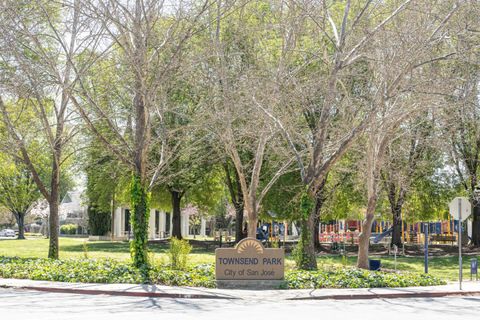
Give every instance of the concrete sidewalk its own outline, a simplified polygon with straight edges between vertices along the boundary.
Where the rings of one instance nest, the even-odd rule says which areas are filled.
[[[213,289],[193,287],[174,287],[158,285],[111,284],[68,283],[62,282],[40,281],[17,279],[0,279],[0,288],[11,288],[21,290],[32,290],[48,292],[77,294],[130,296],[137,297],[146,297],[192,299],[234,299],[271,301],[288,300],[319,300],[334,299],[339,300],[360,299],[425,297],[466,296],[480,296],[480,282],[464,282],[462,292],[458,287],[458,282],[443,286],[396,288],[372,288],[350,289],[313,289],[291,290],[239,290]]]

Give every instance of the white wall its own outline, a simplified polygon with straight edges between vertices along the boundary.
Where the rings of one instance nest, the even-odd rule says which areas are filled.
[[[114,237],[125,237],[125,209],[128,208],[119,207],[115,210],[114,233]],[[166,213],[160,210],[159,219],[159,228],[160,236],[164,236],[166,231],[167,231],[170,236],[173,228],[172,223],[172,214],[169,215],[170,221],[170,229],[171,230],[165,230],[166,226]],[[148,226],[148,231],[149,239],[155,239],[158,235],[155,234],[155,213],[156,209],[151,209],[150,214]],[[189,233],[189,215],[181,215],[181,232],[183,237],[191,236]],[[201,218],[200,236],[205,236],[206,232],[206,220]]]
[[[123,212],[122,208],[119,207],[115,209],[114,218],[114,237],[118,237],[123,236],[122,230],[123,228],[123,221],[122,212]]]
[[[206,235],[206,221],[203,217],[201,220],[200,235],[200,236],[205,237]]]
[[[150,211],[149,222],[148,235],[149,233],[149,239],[154,239],[155,237],[155,209],[151,209]]]

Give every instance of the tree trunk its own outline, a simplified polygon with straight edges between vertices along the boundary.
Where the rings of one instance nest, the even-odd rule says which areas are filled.
[[[236,217],[235,240],[236,244],[246,236],[243,231],[244,211],[244,200],[239,177],[237,170],[233,170],[234,174],[233,180],[232,178],[228,161],[223,164],[226,180],[226,184],[230,193],[231,201],[234,207],[236,212]]]
[[[317,213],[317,206],[316,204],[318,192],[310,192],[307,194],[303,195],[300,204],[300,211],[302,216],[301,223],[301,231],[300,240],[298,244],[297,254],[301,254],[301,258],[297,256],[297,265],[300,269],[307,270],[316,270],[317,266],[315,250],[315,224]]]
[[[248,224],[247,228],[248,232],[247,236],[251,238],[256,238],[258,219],[259,218],[252,217],[252,215],[251,214],[247,214],[248,220]]]
[[[58,200],[53,199],[49,203],[49,247],[48,258],[55,259],[59,259],[59,204]],[[52,199],[54,194],[52,189]]]
[[[148,224],[150,211],[149,208],[149,197],[145,180],[138,175],[134,175],[131,188],[131,208],[134,212],[130,216],[130,220],[134,238],[130,243],[130,247],[134,265],[137,267],[148,265],[148,254],[147,250],[148,242]]]
[[[244,210],[243,203],[242,205],[238,205],[235,207],[236,215],[236,219],[235,238],[235,242],[237,243],[245,237],[244,233],[243,232],[243,220]]]
[[[325,185],[327,181],[328,177],[328,172],[327,174],[321,183],[318,190],[315,195],[314,219],[314,226],[312,230],[311,228],[314,244],[314,248],[316,249],[320,249],[320,240],[319,238],[320,230],[319,226],[320,222],[320,212],[323,205],[326,199],[325,192]]]
[[[250,196],[246,198],[246,201],[244,198],[244,210],[246,214],[248,224],[247,229],[248,233],[248,237],[252,238],[256,238],[257,229],[258,221],[258,215],[256,209],[257,209],[256,205],[256,201],[255,198]]]
[[[362,231],[359,236],[358,258],[357,263],[357,267],[363,269],[369,269],[369,250],[371,231],[372,226],[374,219],[374,215],[375,211],[376,203],[377,202],[376,197],[370,197],[368,202],[367,211],[365,219],[362,223]]]
[[[180,207],[182,195],[179,191],[171,190],[172,209],[173,213],[172,218],[172,237],[176,237],[178,239],[182,239],[181,228],[181,205]]]
[[[20,212],[18,213],[14,213],[15,219],[16,219],[19,231],[17,240],[18,239],[21,240],[21,239],[25,239],[24,230],[24,222],[25,214],[24,212]]]
[[[402,247],[402,209],[403,205],[406,195],[406,190],[401,186],[397,188],[394,182],[389,182],[388,187],[389,191],[388,198],[392,215],[392,223],[393,228],[392,233],[391,246],[395,245],[398,247]],[[397,194],[397,189],[398,191],[398,197]]]
[[[393,217],[393,226],[392,237],[391,246],[396,245],[399,249],[402,245],[402,216],[401,211],[402,213],[402,208],[401,206],[397,206],[393,211],[392,213]]]
[[[49,247],[48,258],[55,259],[59,259],[59,211],[60,193],[59,195],[60,170],[59,161],[60,157],[61,145],[59,139],[57,138],[54,148],[56,153],[53,157],[52,162],[51,189],[49,203]],[[62,131],[57,128],[57,131]]]
[[[143,21],[143,14],[140,1],[136,1],[134,16],[133,35],[134,53],[134,96],[133,100],[135,133],[134,136],[134,150],[133,154],[134,160],[134,183],[137,188],[132,190],[131,197],[133,213],[131,220],[134,234],[134,239],[131,243],[131,250],[133,254],[133,262],[137,267],[148,264],[147,246],[148,238],[149,204],[147,174],[147,165],[148,151],[151,139],[150,132],[150,115],[148,105],[148,101],[145,97],[145,78],[146,56],[147,52],[145,35],[141,28]]]
[[[476,247],[480,246],[480,201],[473,201],[473,212],[472,233],[472,244]]]
[[[111,205],[112,205],[111,212],[111,240],[113,241],[115,238],[115,209],[116,205],[115,192],[116,187],[115,186],[112,194],[112,198]]]
[[[315,250],[315,245],[314,236],[310,233],[314,230],[315,218],[316,214],[315,213],[315,209],[314,207],[312,213],[309,215],[307,220],[302,222],[302,236],[304,240],[303,247],[304,253],[304,257],[302,260],[302,264],[300,265],[300,269],[305,270],[317,270],[318,266],[317,265]]]
[[[314,218],[314,227],[313,234],[314,248],[318,250],[321,247],[320,242],[319,236],[320,232],[320,217],[318,213],[317,213]]]

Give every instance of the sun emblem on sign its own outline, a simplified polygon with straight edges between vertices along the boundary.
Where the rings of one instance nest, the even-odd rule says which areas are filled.
[[[237,248],[237,252],[240,253],[252,252],[252,251],[258,254],[262,254],[263,253],[263,249],[262,245],[255,240],[251,239],[245,239],[238,244]]]

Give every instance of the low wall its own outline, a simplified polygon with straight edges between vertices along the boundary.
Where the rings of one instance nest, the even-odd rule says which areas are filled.
[[[111,239],[111,237],[109,236],[95,236],[91,235],[88,237],[89,241],[110,241]]]

